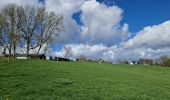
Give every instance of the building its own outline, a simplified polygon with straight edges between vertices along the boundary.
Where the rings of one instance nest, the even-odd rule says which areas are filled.
[[[140,63],[137,61],[130,61],[129,64],[132,65],[136,65]]]

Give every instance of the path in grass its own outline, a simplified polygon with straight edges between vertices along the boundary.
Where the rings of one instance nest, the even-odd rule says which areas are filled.
[[[120,100],[124,99],[125,100],[166,100],[170,99],[170,68],[166,68],[145,66],[120,65],[103,64],[87,63],[67,62],[69,63],[63,62],[48,61],[30,60],[22,60],[18,61],[12,61],[8,62],[0,63],[0,99],[19,100],[28,99],[28,100],[32,99],[39,100],[37,99],[43,100],[49,99],[60,100],[116,100],[114,99]]]

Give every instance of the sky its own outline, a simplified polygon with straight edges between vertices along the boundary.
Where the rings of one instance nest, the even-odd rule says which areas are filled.
[[[127,22],[129,24],[130,28],[129,30],[132,32],[137,32],[141,30],[142,30],[143,27],[152,25],[156,25],[161,23],[170,19],[170,13],[168,13],[170,6],[169,7],[170,1],[168,0],[116,0],[115,3],[115,4],[119,6],[123,9],[124,9],[124,17],[122,21]],[[106,1],[110,1],[108,0],[103,0]],[[114,0],[110,0],[112,1]]]
[[[98,2],[106,4],[108,6],[118,5],[120,7],[124,10],[122,22],[123,23],[125,22],[129,24],[130,27],[129,28],[130,32],[132,32],[134,33],[139,31],[143,29],[143,27],[153,25],[159,24],[169,19],[170,19],[170,14],[168,9],[170,9],[170,5],[169,7],[170,1],[168,0],[97,0]],[[79,24],[81,25],[82,24],[80,20],[79,19],[80,12],[79,12],[75,14],[74,13],[74,17],[78,23]]]
[[[76,58],[80,56],[80,55],[84,55],[88,58],[92,58],[96,59],[101,58],[105,60],[115,62],[121,60],[136,60],[140,58],[144,58],[155,59],[162,55],[170,55],[170,12],[169,14],[170,6],[170,0],[44,0],[0,0],[0,8],[9,3],[15,3],[24,6],[28,4],[36,6],[45,5],[48,11],[56,12],[54,13],[59,14],[63,14],[64,18],[65,32],[59,33],[59,35],[48,50],[47,55],[64,56],[64,46],[72,48],[72,58]]]

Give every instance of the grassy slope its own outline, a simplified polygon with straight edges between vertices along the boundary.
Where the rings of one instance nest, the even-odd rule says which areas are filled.
[[[72,62],[68,63],[64,62],[42,61],[26,61],[12,61],[8,63],[0,63],[0,99],[7,99],[11,100],[15,99],[17,100],[22,99],[37,99],[44,100],[48,99],[63,100],[111,100],[115,99],[138,100],[166,100],[170,99],[170,68],[163,68],[143,66],[119,65],[96,64],[94,63],[76,63]]]

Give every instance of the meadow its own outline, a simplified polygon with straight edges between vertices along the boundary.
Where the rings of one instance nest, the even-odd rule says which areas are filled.
[[[170,100],[170,68],[166,67],[147,66],[137,65],[102,64],[93,63],[77,62],[59,62],[51,61],[29,60],[13,60],[9,62],[5,61],[0,61],[0,100],[48,100],[46,99],[53,100]]]

